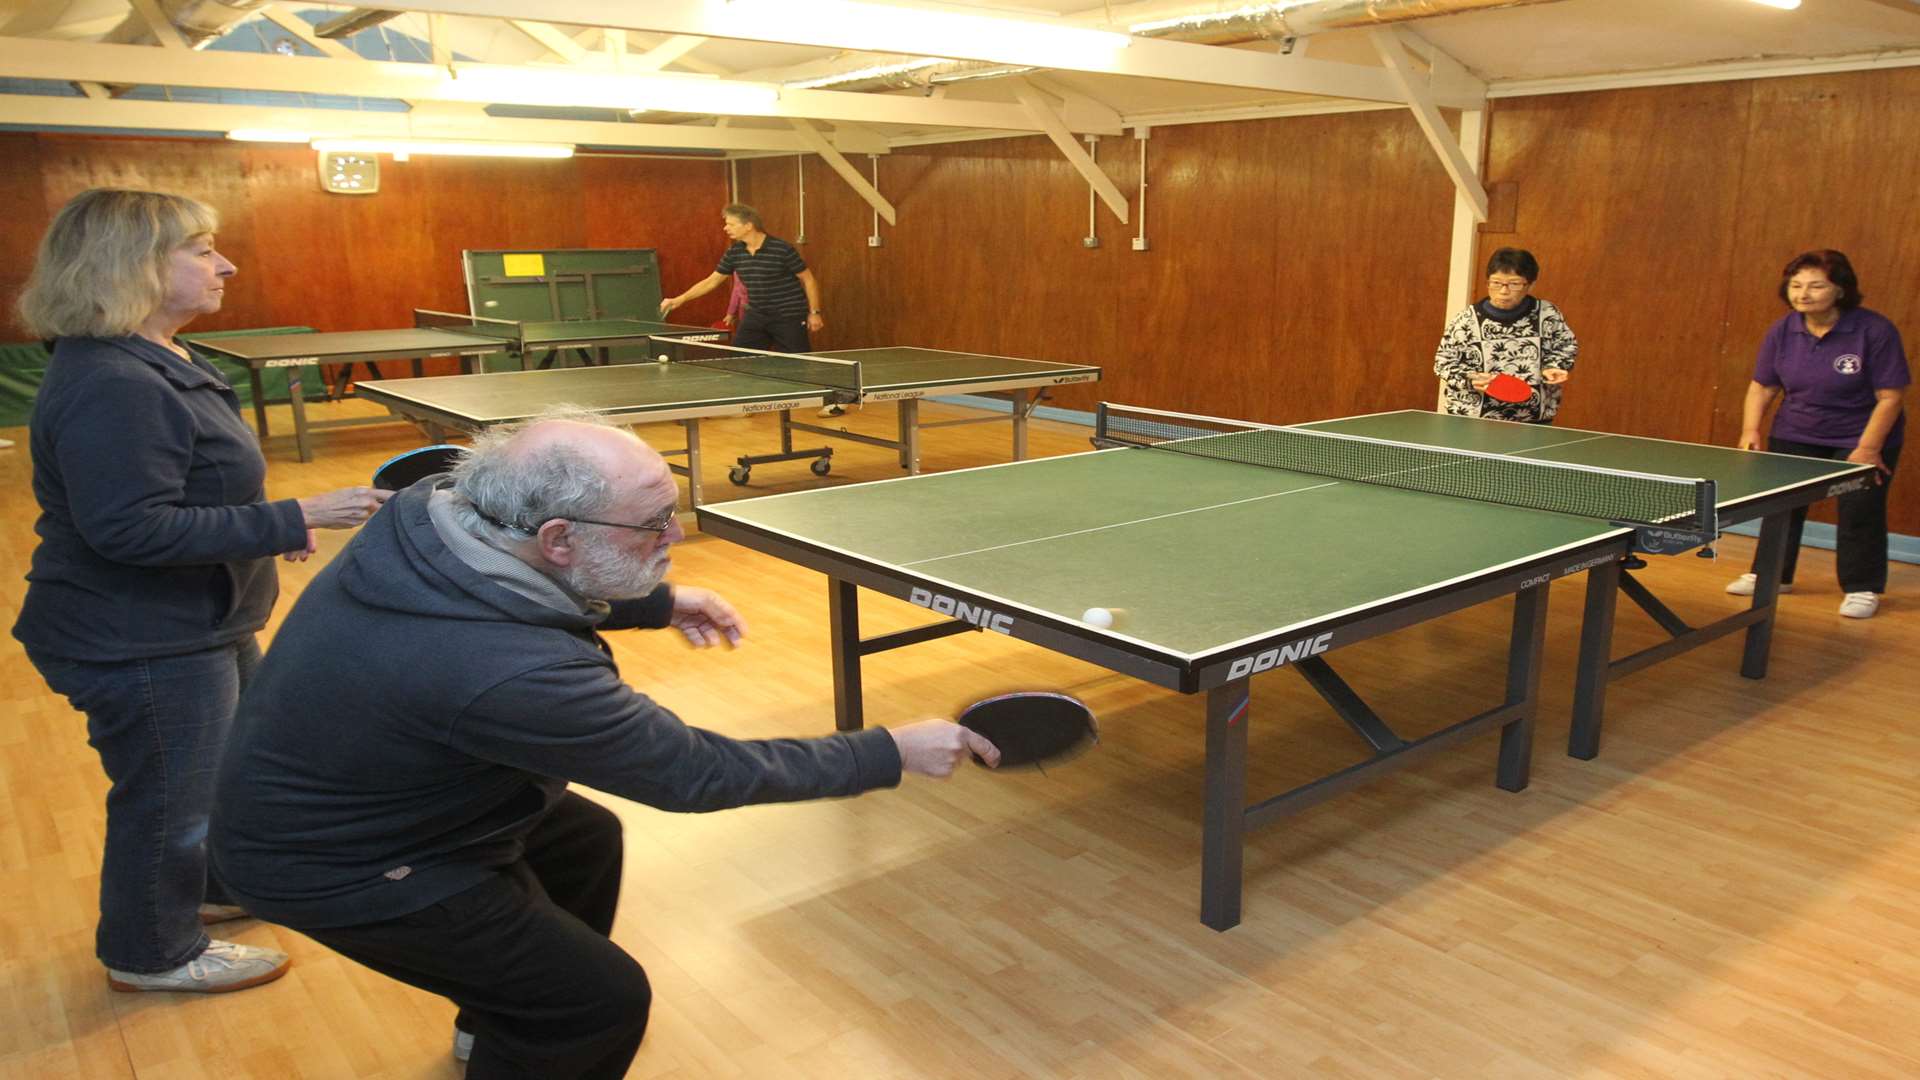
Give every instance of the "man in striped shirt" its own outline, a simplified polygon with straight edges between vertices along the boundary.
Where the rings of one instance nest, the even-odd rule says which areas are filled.
[[[747,306],[734,330],[733,345],[786,352],[804,352],[810,350],[810,333],[824,328],[818,284],[802,257],[788,241],[765,234],[759,214],[750,206],[735,204],[724,208],[723,229],[732,242],[713,273],[681,294],[661,301],[662,316],[716,289],[737,272],[747,291]]]

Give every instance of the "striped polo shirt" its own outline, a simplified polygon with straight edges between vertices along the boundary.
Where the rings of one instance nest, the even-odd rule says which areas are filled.
[[[757,253],[750,253],[743,240],[732,243],[719,262],[715,272],[724,275],[738,274],[748,293],[748,306],[769,315],[805,316],[809,313],[807,297],[797,275],[807,269],[805,261],[790,243],[770,235],[765,237]]]

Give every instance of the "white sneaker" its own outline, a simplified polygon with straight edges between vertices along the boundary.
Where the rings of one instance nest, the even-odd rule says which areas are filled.
[[[1741,596],[1752,596],[1756,590],[1757,578],[1756,574],[1750,572],[1741,575],[1726,586],[1725,592],[1732,595]],[[1794,588],[1793,583],[1788,582],[1779,584],[1777,592],[1781,594],[1791,593]]]
[[[456,1061],[467,1062],[470,1058],[473,1051],[475,1039],[474,1034],[455,1028],[452,1050],[452,1055]]]
[[[1839,609],[1839,614],[1845,617],[1857,619],[1865,619],[1874,616],[1879,605],[1879,596],[1872,592],[1853,592],[1845,595]]]
[[[829,404],[820,409],[817,414],[820,417],[837,417],[845,414],[845,408],[839,404]]]
[[[0,449],[11,448],[16,444],[10,439],[0,438]]]
[[[199,956],[177,968],[157,974],[130,973],[108,968],[108,978],[111,989],[122,992],[155,991],[218,993],[240,990],[272,981],[284,975],[290,966],[289,957],[279,951],[214,940]]]

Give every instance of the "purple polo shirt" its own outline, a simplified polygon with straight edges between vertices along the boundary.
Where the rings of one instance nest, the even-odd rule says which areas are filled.
[[[1900,334],[1887,318],[1865,307],[1843,312],[1834,327],[1821,339],[1806,331],[1803,315],[1792,311],[1772,325],[1761,342],[1753,377],[1755,383],[1785,389],[1785,398],[1770,430],[1773,437],[1802,443],[1849,448],[1856,446],[1876,403],[1875,390],[1907,387],[1911,380]],[[1895,423],[1884,444],[1889,448],[1902,444],[1904,413]]]

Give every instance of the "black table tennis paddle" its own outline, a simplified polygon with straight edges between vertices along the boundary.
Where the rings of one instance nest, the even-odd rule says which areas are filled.
[[[991,741],[1001,753],[999,770],[1029,765],[1038,767],[1063,760],[1097,741],[1097,729],[1091,711],[1078,699],[1054,692],[1028,691],[1002,694],[984,699],[966,708],[956,721]]]
[[[447,472],[465,451],[465,447],[447,444],[437,444],[411,450],[390,458],[374,471],[371,483],[375,489],[399,491],[423,478]]]

